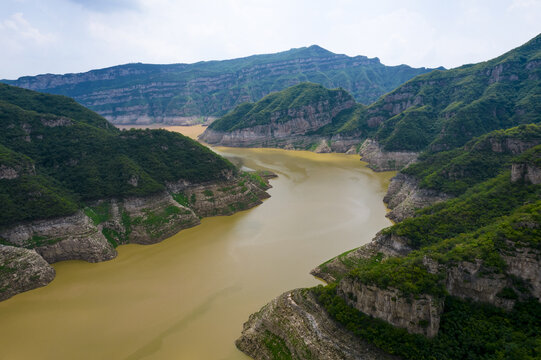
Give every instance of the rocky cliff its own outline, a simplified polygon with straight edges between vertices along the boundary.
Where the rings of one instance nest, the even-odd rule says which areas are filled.
[[[367,139],[362,144],[359,150],[361,156],[361,160],[368,163],[368,166],[375,171],[390,171],[399,170],[416,161],[419,154],[417,152],[407,151],[384,151],[377,141],[372,139]]]
[[[387,192],[383,200],[391,211],[386,216],[393,221],[398,222],[410,217],[414,216],[416,210],[450,199],[451,196],[435,190],[420,188],[419,181],[414,177],[400,173],[391,179]]]
[[[344,278],[339,283],[337,292],[339,296],[343,297],[347,304],[366,314],[383,320],[394,326],[407,329],[408,332],[420,334],[430,337],[436,336],[438,332],[440,324],[440,319],[444,306],[444,301],[440,298],[425,294],[413,296],[406,296],[396,289],[391,288],[385,289],[365,284],[355,279]]]
[[[55,273],[54,269],[34,250],[3,245],[0,245],[0,301],[5,300],[19,293],[46,285],[54,279]]]
[[[316,82],[330,88],[343,87],[352,93],[358,101],[368,104],[413,77],[431,70],[423,68],[416,69],[405,65],[395,66],[383,66],[377,58],[372,59],[362,56],[350,57],[333,53],[317,46],[311,46],[268,55],[258,55],[231,60],[202,62],[191,64],[154,65],[150,64],[128,64],[83,73],[59,75],[47,74],[4,81],[10,84],[30,89],[69,96],[116,124],[131,123],[152,123],[189,124],[207,122],[212,115],[221,115],[243,102],[256,101],[273,91],[279,91],[300,82],[299,80]]]
[[[250,316],[249,320],[244,325],[242,336],[235,342],[238,348],[255,359],[273,360],[278,359],[304,359],[332,360],[339,359],[346,360],[399,359],[387,354],[368,343],[358,339],[343,327],[335,322],[318,303],[316,297],[309,291],[300,289],[284,293],[269,303],[258,312]]]

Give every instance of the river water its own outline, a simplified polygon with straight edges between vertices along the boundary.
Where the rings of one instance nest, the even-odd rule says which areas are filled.
[[[68,261],[55,264],[57,276],[49,286],[18,295],[0,304],[0,359],[175,359],[198,360],[249,359],[234,347],[234,341],[240,334],[243,322],[263,305],[286,290],[317,285],[319,281],[308,274],[311,269],[333,256],[368,242],[378,230],[391,224],[384,216],[386,212],[382,199],[392,173],[375,173],[363,166],[356,155],[327,154],[269,149],[247,149],[217,148],[217,152],[248,168],[270,170],[278,174],[278,178],[272,180],[271,198],[258,207],[230,216],[203,219],[200,226],[185,230],[159,244],[151,245],[126,245],[118,248],[119,256],[111,261],[95,264],[78,261]]]

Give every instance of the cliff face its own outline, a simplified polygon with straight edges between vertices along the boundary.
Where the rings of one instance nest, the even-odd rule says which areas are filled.
[[[83,211],[79,211],[73,215],[45,220],[32,221],[0,229],[0,247],[0,300],[6,299],[18,293],[45,285],[54,279],[54,271],[48,264],[66,260],[84,260],[90,262],[98,262],[112,259],[117,255],[115,246],[128,243],[149,244],[161,241],[175,234],[180,230],[198,225],[201,217],[220,215],[229,215],[261,204],[261,200],[270,197],[266,191],[270,186],[266,178],[244,173],[238,177],[231,176],[227,181],[202,184],[190,184],[183,181],[169,184],[169,190],[142,197],[132,197],[96,201]]]
[[[303,359],[333,360],[337,359],[348,360],[360,359],[373,360],[380,359],[389,360],[398,358],[387,354],[368,343],[361,341],[335,322],[318,303],[313,294],[305,290],[294,290],[283,294],[273,300],[258,312],[250,316],[249,320],[244,325],[242,336],[235,342],[238,348],[255,359],[271,360],[276,359]]]
[[[405,296],[395,289],[382,289],[375,286],[367,285],[355,280],[346,277],[340,281],[338,288],[338,294],[344,298],[347,304],[366,314],[383,320],[395,326],[407,329],[411,333],[423,334],[428,337],[434,337],[438,332],[440,323],[440,319],[444,304],[443,300],[430,295],[423,294],[418,296]]]
[[[42,220],[21,224],[13,227],[0,230],[0,236],[11,245],[26,248],[32,248],[49,263],[65,260],[83,260],[91,262],[110,260],[116,256],[116,251],[99,230],[83,212],[79,211],[75,215],[47,220]]]
[[[419,154],[417,152],[405,151],[384,151],[376,140],[368,139],[363,142],[360,148],[359,152],[361,156],[361,160],[367,162],[369,167],[375,171],[388,171],[399,170],[416,161]]]
[[[389,67],[381,64],[377,58],[371,59],[362,56],[350,57],[333,53],[316,46],[277,53],[223,61],[200,62],[195,64],[154,65],[148,64],[129,64],[81,73],[60,75],[46,74],[4,82],[29,89],[70,96],[114,123],[158,123],[181,124],[207,122],[210,115],[220,115],[244,102],[257,100],[274,91],[278,91],[300,82],[300,78],[332,88],[343,87],[352,93],[358,101],[367,104],[411,78],[431,70],[426,68],[415,69],[405,65]]]
[[[426,189],[419,187],[419,181],[414,177],[400,173],[392,178],[386,194],[383,200],[391,210],[386,216],[395,222],[399,222],[405,219],[413,216],[416,210],[450,199],[451,196],[434,190]]]
[[[46,285],[54,279],[55,271],[36,251],[22,248],[0,245],[0,275],[0,301],[5,300],[19,293]]]

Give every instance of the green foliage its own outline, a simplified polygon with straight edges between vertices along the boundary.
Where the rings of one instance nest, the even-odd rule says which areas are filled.
[[[293,358],[291,353],[286,344],[284,340],[270,332],[271,331],[266,330],[263,337],[263,342],[268,351],[272,354],[272,359],[279,360],[292,360]]]
[[[453,150],[436,153],[427,153],[420,157],[420,161],[402,170],[403,173],[414,176],[419,179],[421,187],[435,190],[454,195],[460,195],[473,186],[493,177],[506,168],[510,167],[511,162],[516,163],[528,162],[535,164],[535,159],[541,158],[536,156],[532,152],[541,154],[541,147],[536,147],[537,150],[532,150],[517,158],[514,152],[513,143],[518,141],[524,144],[529,144],[533,145],[541,143],[541,125],[537,124],[520,125],[520,126],[505,130],[497,130],[470,141],[465,146]]]
[[[391,288],[398,289],[405,296],[424,294],[429,294],[437,296],[443,296],[445,292],[441,284],[442,276],[438,274],[430,274],[422,263],[422,259],[416,256],[409,256],[405,258],[397,258],[393,257],[380,261],[371,261],[358,265],[350,272],[350,276],[360,279],[363,283],[370,284],[375,284],[384,289]]]
[[[171,194],[175,201],[181,205],[188,207],[190,206],[189,201],[186,195],[182,193],[174,193],[172,194]]]
[[[194,183],[223,180],[228,172],[236,173],[236,168],[228,161],[196,142],[179,134],[161,130],[142,130],[118,131],[102,118],[65,97],[42,94],[5,85],[0,85],[0,121],[4,128],[0,136],[0,164],[15,171],[17,176],[0,180],[0,199],[3,205],[3,212],[0,218],[0,226],[26,220],[40,219],[71,214],[93,200],[130,196],[143,196],[164,190],[166,182],[184,180]],[[91,209],[86,212],[100,222],[100,216]],[[6,101],[13,101],[17,106]]]
[[[268,187],[267,183],[263,179],[258,173],[252,172],[245,172],[241,174],[241,176],[246,177],[248,177],[251,181],[253,183],[259,186],[259,187],[263,189],[267,189]]]
[[[84,211],[87,216],[90,217],[94,224],[98,225],[107,221],[110,219],[110,204],[104,201],[93,207],[88,207],[84,208]]]
[[[204,195],[208,197],[212,197],[214,194],[211,190],[205,189],[203,192]]]
[[[437,70],[416,77],[387,94],[346,122],[337,132],[346,135],[360,132],[367,136],[375,136],[387,151],[407,150],[420,151],[424,150],[436,152],[460,147],[473,138],[497,129],[504,129],[523,124],[540,122],[541,108],[541,69],[534,63],[540,59],[541,36],[539,35],[527,43],[497,58],[485,62],[444,71]]]
[[[510,178],[510,173],[507,171],[495,177],[475,186],[456,199],[452,199],[421,210],[416,217],[407,219],[398,224],[384,230],[385,233],[406,237],[409,241],[410,246],[416,249],[435,243],[443,239],[451,238],[463,233],[469,233],[493,223],[498,218],[509,215],[516,209],[528,203],[535,202],[541,194],[541,186],[521,183],[511,183]]]
[[[366,315],[346,305],[345,301],[337,295],[335,285],[311,289],[318,297],[319,301],[331,316],[361,339],[368,341],[387,352],[408,359],[422,360],[469,359],[522,359],[527,360],[541,358],[541,304],[535,300],[517,304],[510,313],[489,305],[467,302],[451,297],[446,297],[444,311],[441,318],[439,334],[430,340],[421,335],[410,334],[404,329],[396,328],[381,320]]]
[[[281,91],[269,94],[257,102],[252,104],[242,104],[221,118],[212,123],[208,128],[218,131],[231,131],[259,125],[266,125],[271,123],[271,116],[279,116],[273,122],[286,122],[292,118],[290,114],[290,109],[298,109],[304,106],[315,105],[323,102],[329,111],[334,107],[345,102],[354,100],[344,89],[329,90],[320,85],[309,83],[301,83]]]

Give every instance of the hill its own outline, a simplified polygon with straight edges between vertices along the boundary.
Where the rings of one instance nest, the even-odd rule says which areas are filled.
[[[310,148],[314,149],[320,143],[319,151],[330,151],[324,137],[353,115],[363,105],[357,105],[351,95],[342,89],[329,90],[320,85],[311,83],[302,83],[281,91],[270,94],[255,103],[244,103],[210,125],[199,138],[210,144],[229,146],[244,146]],[[341,144],[345,147],[349,144]]]
[[[330,285],[290,291],[278,297],[249,319],[237,344],[239,348],[255,358],[284,354],[284,358],[310,359],[326,352],[345,358],[360,356],[359,343],[367,350],[372,346],[403,359],[485,359],[490,358],[513,359],[535,359],[541,355],[538,345],[541,331],[541,199],[541,125],[531,124],[504,130],[497,130],[472,140],[462,147],[434,154],[425,154],[419,162],[405,169],[398,177],[408,176],[432,191],[447,191],[454,196],[411,213],[396,224],[383,230],[368,244],[338,256],[314,269],[313,274],[326,280]],[[309,339],[325,338],[325,347]]]
[[[357,118],[352,119],[336,132],[343,135],[362,132],[366,137],[370,137],[378,141],[384,151],[439,151],[455,148],[463,145],[472,138],[491,131],[540,121],[541,105],[541,34],[527,43],[496,58],[488,61],[444,71],[436,70],[430,73],[418,76],[402,85],[366,108]]]
[[[302,82],[314,82],[329,88],[342,87],[351,92],[358,102],[368,104],[415,76],[431,70],[424,68],[412,68],[406,65],[385,66],[376,58],[372,59],[362,56],[349,57],[345,55],[336,54],[314,45],[273,54],[257,55],[230,60],[201,62],[190,64],[157,65],[151,64],[127,64],[83,73],[59,75],[47,74],[2,81],[24,88],[72,97],[80,103],[104,116],[115,124],[130,123],[174,123],[199,122],[210,116],[220,116],[241,103],[257,101],[268,94]]]
[[[258,175],[238,171],[231,163],[197,142],[179,134],[161,130],[140,130],[120,131],[103,118],[64,96],[42,94],[0,83],[0,121],[3,130],[0,134],[0,200],[2,207],[0,218],[0,300],[47,283],[54,278],[54,270],[47,264],[63,260],[79,259],[93,262],[107,260],[116,256],[115,246],[126,243],[154,243],[171,236],[182,229],[197,225],[201,217],[230,214],[259,204],[266,197],[267,181]]]

